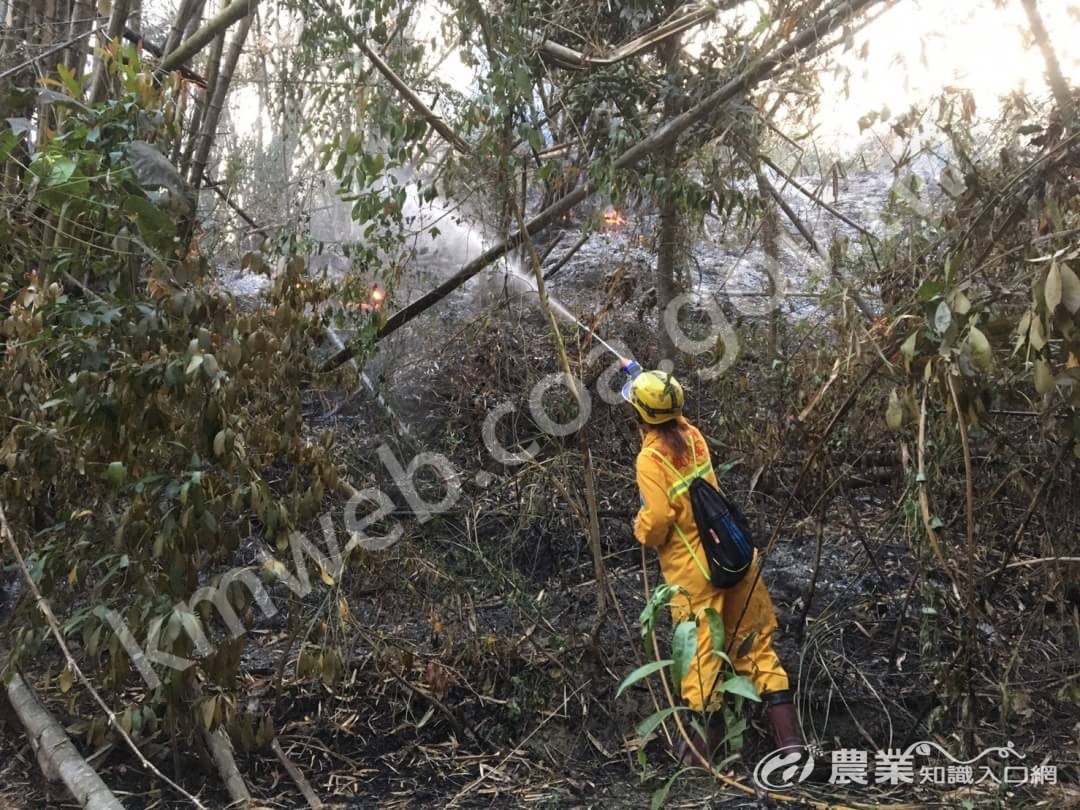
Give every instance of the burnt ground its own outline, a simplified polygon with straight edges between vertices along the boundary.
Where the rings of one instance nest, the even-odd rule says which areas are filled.
[[[644,807],[677,771],[664,741],[639,741],[634,726],[655,709],[649,689],[640,684],[616,699],[619,682],[647,657],[636,624],[645,600],[641,554],[628,529],[637,502],[631,472],[637,437],[627,413],[597,396],[586,428],[595,474],[610,605],[593,639],[598,591],[579,513],[583,505],[580,437],[545,438],[528,414],[528,390],[555,367],[540,317],[489,294],[478,302],[459,298],[459,319],[437,314],[404,330],[373,369],[394,413],[410,430],[404,437],[369,393],[313,392],[305,415],[312,436],[333,427],[344,476],[358,489],[377,485],[393,496],[404,537],[385,551],[358,551],[334,586],[318,586],[290,615],[284,586],[273,587],[277,616],[248,615],[233,733],[241,769],[261,807],[300,808],[305,801],[266,744],[269,727],[324,801],[336,807]],[[764,574],[782,623],[778,650],[799,686],[799,708],[807,735],[829,748],[885,749],[929,738],[959,755],[963,737],[947,675],[958,641],[957,619],[945,610],[951,582],[917,574],[925,550],[913,545],[910,481],[876,410],[836,435],[829,468],[793,489],[813,436],[784,433],[786,400],[808,379],[816,389],[823,377],[759,367],[761,322],[750,317],[738,326],[744,345],[739,364],[716,385],[690,384],[692,418],[707,433],[716,462],[735,462],[723,479],[765,540],[775,532],[790,496],[793,505],[765,559]],[[1002,678],[996,661],[972,679],[980,721],[973,732],[978,749],[1011,741],[1032,760],[1057,763],[1063,783],[1076,780],[1075,706],[1061,696],[1079,670],[1071,618],[1037,604],[974,629],[981,643],[998,650],[1027,645]],[[799,787],[796,796],[837,804],[1010,807],[1077,800],[1074,786],[1010,789],[984,784],[968,792],[924,787]],[[648,362],[655,328],[639,289],[624,293],[608,285],[608,272],[591,263],[553,288],[577,311],[602,321],[603,335],[619,335]],[[404,465],[420,451],[443,454],[458,474],[462,494],[447,512],[419,521],[379,459],[384,443]],[[0,725],[0,803],[9,808],[72,808],[61,788],[44,783],[21,729]],[[82,748],[129,807],[184,807],[167,788],[153,787],[121,747],[92,751]],[[717,783],[700,771],[682,774],[667,796],[672,807],[764,807],[773,800]],[[499,466],[484,451],[480,426],[492,407],[506,400],[517,408],[498,424],[504,446],[541,442],[535,461],[515,467]],[[214,809],[228,804],[216,774],[195,742],[176,741],[186,758],[177,780]],[[759,712],[749,709],[743,749],[724,769],[746,789],[753,766],[769,749]],[[29,673],[52,711],[66,723],[90,714],[85,696]],[[143,748],[171,776],[170,742],[160,731],[146,734]],[[808,516],[833,475],[846,482],[827,507],[824,525]],[[836,338],[817,323],[791,328],[792,343]],[[427,469],[419,477],[421,494],[435,502],[445,491]],[[327,500],[326,508],[341,530],[343,502]],[[581,375],[594,391],[599,366],[586,366]],[[659,582],[655,559],[645,558],[650,586]],[[573,407],[555,393],[551,409]],[[1002,701],[1003,681],[1018,699]],[[664,645],[671,627],[662,620],[659,635]],[[314,524],[307,535],[321,544],[321,530]],[[249,545],[238,562],[255,560]]]

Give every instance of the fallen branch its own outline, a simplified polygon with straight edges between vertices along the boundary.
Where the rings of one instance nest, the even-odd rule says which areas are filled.
[[[222,727],[218,727],[215,731],[211,732],[204,730],[204,739],[210,751],[232,801],[230,807],[246,810],[251,806],[252,798],[236,764],[232,746]]]
[[[10,529],[2,503],[0,503],[0,534],[7,542],[13,553],[24,578],[28,585],[39,609],[43,615],[65,659],[67,666],[87,690],[99,707],[105,714],[111,727],[124,741],[143,768],[147,770],[181,795],[193,805],[201,810],[208,810],[199,800],[167,777],[155,766],[147,760],[128,733],[119,722],[115,713],[89,681],[72,656],[56,618],[33,578]]]
[[[881,241],[872,231],[844,214],[836,208],[825,201],[818,195],[806,188],[778,166],[774,161],[764,154],[759,154],[758,159],[779,175],[783,180],[816,204],[844,223],[861,233],[870,239],[876,241]]]
[[[1051,562],[1072,563],[1080,563],[1080,557],[1046,557],[1016,561],[1007,564],[1004,568],[1011,568],[1027,566]]]
[[[567,252],[551,265],[549,269],[543,274],[543,279],[546,281],[550,279],[565,266],[568,261],[578,252],[591,237],[592,232],[585,232],[578,240]]]
[[[807,242],[811,249],[827,267],[830,274],[834,279],[851,297],[859,311],[867,321],[872,323],[876,317],[871,307],[820,246],[814,235],[775,187],[762,173],[758,172],[758,180],[783,211],[785,215]]]
[[[16,672],[7,686],[7,695],[13,710],[22,723],[34,749],[43,773],[49,780],[60,779],[73,797],[85,810],[123,810],[123,806],[97,773],[78,752],[61,726],[38,701],[32,690]]]
[[[324,805],[312,788],[310,784],[298,767],[287,755],[281,746],[276,736],[271,743],[271,748],[308,803],[311,810],[322,810]]]
[[[614,172],[632,167],[647,156],[671,144],[686,130],[710,117],[720,106],[743,94],[751,87],[765,79],[776,69],[790,62],[799,52],[819,43],[821,39],[839,27],[850,17],[882,0],[851,0],[789,40],[771,54],[760,59],[690,109],[659,126],[648,136],[621,153],[611,165]],[[436,288],[400,310],[388,319],[376,335],[377,339],[384,338],[447,296],[490,264],[520,245],[524,235],[535,235],[570,211],[599,188],[595,179],[590,179],[530,219],[524,226],[484,252]],[[320,370],[325,372],[336,368],[353,355],[352,347],[346,347],[327,360]],[[817,48],[818,53],[828,49]]]

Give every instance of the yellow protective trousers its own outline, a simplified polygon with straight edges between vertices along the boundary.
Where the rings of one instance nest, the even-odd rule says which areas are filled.
[[[789,679],[773,648],[773,635],[777,627],[776,615],[764,582],[758,576],[758,557],[743,579],[732,588],[720,589],[710,583],[706,561],[687,492],[689,479],[699,476],[718,486],[705,441],[698,429],[684,422],[684,435],[693,451],[694,463],[689,469],[679,469],[667,456],[658,434],[648,431],[635,463],[642,504],[634,523],[635,538],[644,545],[656,547],[664,580],[687,591],[674,597],[671,605],[673,620],[677,623],[693,617],[697,620],[697,654],[681,685],[681,695],[685,703],[698,712],[712,706],[721,659],[712,652],[711,633],[702,611],[711,606],[723,618],[726,634],[726,648],[737,673],[750,679],[760,694],[789,689]]]

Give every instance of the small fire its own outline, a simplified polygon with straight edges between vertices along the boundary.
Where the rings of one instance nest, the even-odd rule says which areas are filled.
[[[385,293],[380,287],[376,286],[372,290],[367,300],[353,303],[353,308],[363,312],[369,312],[382,309],[385,298]]]
[[[603,221],[606,226],[616,228],[625,224],[626,220],[620,211],[614,207],[610,207],[603,213]]]

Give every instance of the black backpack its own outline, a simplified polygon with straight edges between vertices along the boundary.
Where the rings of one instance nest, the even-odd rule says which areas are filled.
[[[695,522],[708,565],[707,572],[698,559],[688,540],[676,523],[674,528],[702,573],[717,588],[730,588],[741,581],[752,565],[754,554],[754,545],[748,524],[737,508],[716,488],[704,476],[712,466],[707,463],[698,467],[695,448],[695,467],[689,478],[682,476],[664,456],[653,448],[646,449],[660,459],[676,476],[690,498]]]

